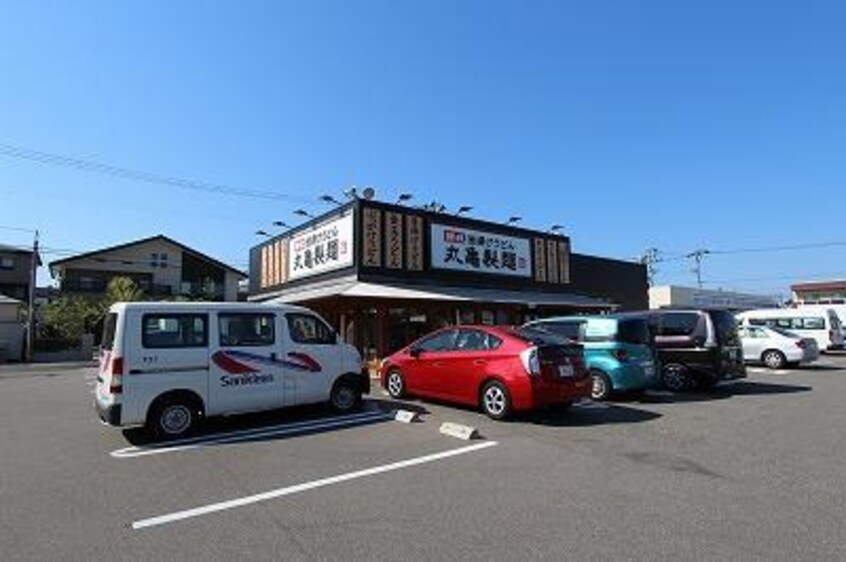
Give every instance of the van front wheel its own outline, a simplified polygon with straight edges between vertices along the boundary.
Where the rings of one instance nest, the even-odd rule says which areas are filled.
[[[163,400],[156,404],[151,410],[148,422],[148,427],[157,439],[175,439],[187,435],[193,428],[197,420],[197,409],[187,400],[177,398]]]
[[[334,386],[331,393],[330,400],[332,407],[337,411],[343,413],[347,413],[355,410],[359,408],[361,404],[362,398],[361,392],[358,386],[351,381],[346,379],[340,379]]]

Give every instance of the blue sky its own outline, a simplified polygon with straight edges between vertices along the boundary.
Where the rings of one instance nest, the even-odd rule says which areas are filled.
[[[846,184],[846,6],[839,2],[710,0],[701,2],[608,0],[532,2],[391,0],[376,2],[8,2],[0,24],[0,142],[193,180],[290,195],[290,199],[274,201],[197,192],[39,164],[0,155],[0,226],[41,229],[47,248],[88,250],[162,232],[244,269],[256,228],[269,228],[272,220],[296,221],[295,207],[321,211],[320,193],[339,194],[348,185],[374,185],[380,199],[393,200],[402,190],[413,193],[418,204],[437,199],[451,208],[472,204],[476,217],[497,220],[520,214],[528,228],[564,224],[576,251],[630,259],[652,246],[673,257],[701,248],[723,250],[846,241],[844,191]],[[784,293],[793,279],[846,275],[846,245],[813,250],[712,255],[702,267],[707,286]],[[688,260],[660,263],[658,282],[693,284]],[[25,244],[31,237],[24,232],[0,228],[0,242]]]

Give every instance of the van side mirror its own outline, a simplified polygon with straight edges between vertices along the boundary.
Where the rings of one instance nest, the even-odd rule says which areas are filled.
[[[414,358],[417,359],[421,356],[422,352],[422,349],[418,347],[413,347],[409,349],[409,355]]]

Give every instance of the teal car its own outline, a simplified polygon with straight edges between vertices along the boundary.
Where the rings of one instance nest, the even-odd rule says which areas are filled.
[[[531,322],[526,326],[577,341],[583,345],[585,360],[593,379],[592,398],[596,400],[606,400],[614,392],[643,390],[657,385],[660,371],[656,354],[652,345],[652,337],[647,321],[642,318],[632,318],[609,316],[575,316],[548,318]]]

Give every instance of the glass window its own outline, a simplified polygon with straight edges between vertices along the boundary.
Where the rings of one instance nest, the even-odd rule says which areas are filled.
[[[492,350],[497,348],[503,343],[500,338],[479,330],[463,329],[459,331],[455,346],[458,351],[473,351]]]
[[[220,346],[266,346],[275,344],[275,332],[274,325],[275,315],[264,313],[220,313],[219,318]]]
[[[440,351],[452,351],[455,347],[455,343],[457,334],[457,330],[446,330],[435,334],[426,338],[417,344],[417,348],[423,351],[435,352]]]
[[[794,326],[794,328],[803,328],[807,330],[821,330],[825,329],[825,320],[820,317],[809,317],[807,318],[800,318],[794,319],[794,323],[795,321],[801,322],[802,325],[798,326]]]
[[[621,320],[618,327],[617,339],[621,342],[632,344],[649,344],[651,340],[651,336],[648,324],[645,320],[640,319]]]
[[[718,341],[723,345],[740,345],[737,333],[737,324],[734,315],[726,311],[721,311],[713,310],[708,313],[711,318],[717,334]],[[763,333],[761,337],[767,337]]]
[[[101,343],[101,349],[108,350],[113,350],[114,340],[116,331],[116,327],[118,316],[116,313],[108,313],[104,321],[103,331]]]
[[[335,344],[337,340],[335,332],[321,320],[315,316],[307,314],[296,314],[292,313],[286,315],[290,335],[293,342],[303,344]]]
[[[585,334],[585,322],[579,321],[573,321],[569,322],[563,321],[552,321],[548,322],[543,322],[532,325],[532,328],[549,332],[553,334],[577,341],[583,341]]]
[[[699,315],[695,313],[667,313],[662,316],[660,324],[660,335],[667,336],[689,336],[693,333],[697,326],[699,321]]]
[[[5,270],[10,270],[14,269],[15,262],[13,257],[0,257],[0,269]]]
[[[142,344],[144,348],[166,348],[205,347],[207,343],[207,315],[193,314],[144,314],[143,322]],[[109,320],[107,318],[106,332],[104,336],[104,345],[107,340]],[[114,337],[113,332],[115,328],[111,328],[112,334],[110,339]]]

